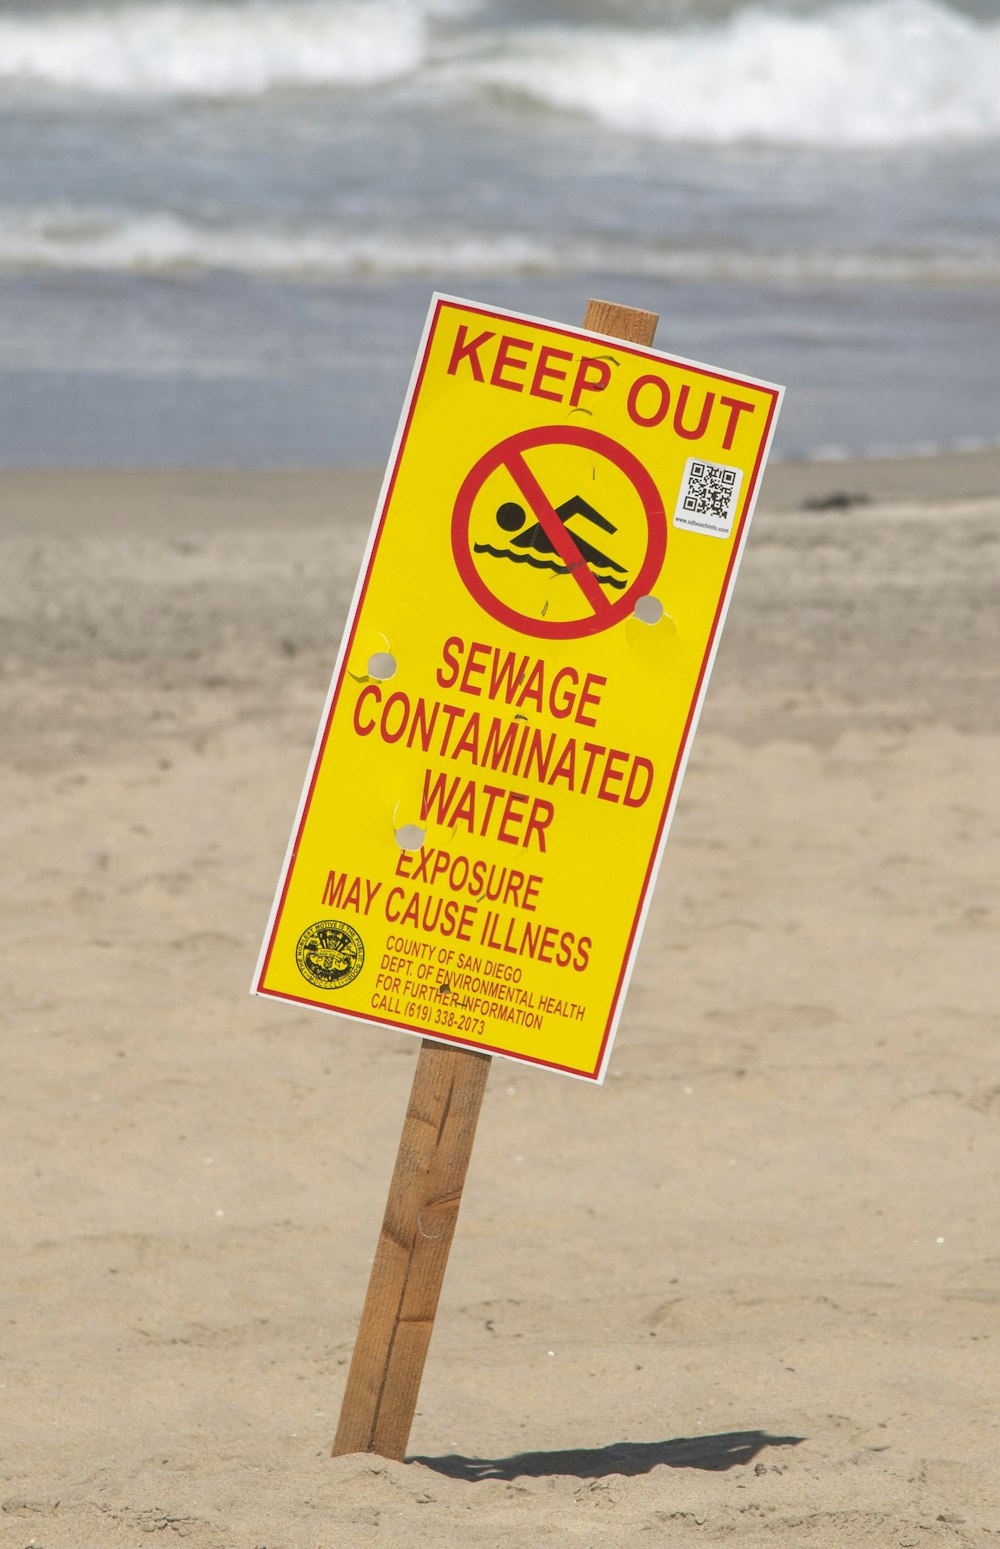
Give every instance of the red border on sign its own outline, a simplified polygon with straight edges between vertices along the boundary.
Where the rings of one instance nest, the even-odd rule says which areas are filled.
[[[401,430],[396,455],[385,488],[363,578],[358,591],[322,735],[318,741],[265,954],[253,991],[259,995],[306,1006],[373,1025],[389,1026],[443,1043],[492,1053],[595,1081],[601,1070],[638,931],[691,734],[698,713],[734,573],[740,555],[744,531],[770,435],[779,395],[776,389],[681,360],[617,339],[608,339],[620,351],[667,366],[672,365],[714,381],[740,386],[752,385],[771,398],[753,470],[744,487],[730,558],[656,831],[598,1053],[591,1071],[451,1036],[419,1026],[369,1016],[323,1002],[263,988],[291,881],[302,833],[307,820],[336,709],[344,682],[361,612],[384,529],[419,394],[443,309],[460,309],[462,313],[494,321],[509,322],[512,315],[439,296],[428,330],[426,341]],[[592,344],[596,335],[539,319],[549,332],[571,341]]]
[[[524,430],[499,443],[477,461],[462,484],[453,510],[452,545],[456,566],[470,594],[491,617],[522,634],[549,639],[570,639],[599,633],[630,615],[637,599],[647,594],[662,570],[667,542],[667,524],[662,498],[650,473],[635,455],[608,436],[583,427],[549,426]],[[579,447],[610,460],[632,483],[641,499],[649,533],[646,554],[636,579],[622,595],[612,601],[600,590],[600,585],[524,459],[523,452],[551,445]],[[578,619],[551,621],[518,612],[493,595],[473,562],[469,540],[472,506],[488,476],[505,466],[592,610]]]

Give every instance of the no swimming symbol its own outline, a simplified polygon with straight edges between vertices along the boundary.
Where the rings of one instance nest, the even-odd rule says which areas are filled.
[[[607,436],[585,428],[549,426],[519,432],[494,447],[474,465],[459,491],[453,512],[452,541],[456,565],[471,595],[491,616],[520,633],[543,638],[576,638],[601,632],[630,615],[638,598],[648,594],[660,574],[666,549],[667,526],[662,498],[649,472],[632,453]],[[572,483],[584,467],[616,472],[630,496],[629,526],[642,529],[624,534],[621,512],[597,509],[578,489],[556,491],[551,470],[537,477],[524,453],[545,453],[562,448],[586,455],[568,458],[560,480]],[[488,503],[488,529],[483,525],[482,500],[485,485],[498,472],[514,483],[519,499]],[[559,616],[548,617],[550,588],[537,585],[540,571],[559,584]],[[627,536],[632,560],[624,564],[616,540]],[[596,533],[610,535],[596,544]]]

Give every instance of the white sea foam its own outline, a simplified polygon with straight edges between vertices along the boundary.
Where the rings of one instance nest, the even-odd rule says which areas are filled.
[[[615,129],[664,139],[725,143],[744,141],[859,146],[998,136],[1000,127],[1000,23],[981,23],[938,0],[856,0],[808,16],[784,14],[755,5],[739,10],[722,26],[639,32],[599,28],[528,30],[507,38],[462,71],[477,72],[482,83],[523,94],[544,106],[586,114]]]
[[[850,0],[800,15],[752,2],[714,25],[677,24],[642,31],[609,26],[462,27],[478,0],[161,0],[123,0],[117,4],[0,14],[0,84],[90,93],[240,97],[277,89],[358,88],[406,77],[431,92],[463,97],[492,90],[527,99],[553,112],[587,115],[612,129],[671,141],[795,143],[860,147],[1000,136],[1000,22],[983,22],[956,10],[945,0]]]
[[[0,81],[95,93],[224,97],[256,95],[273,88],[370,85],[417,71],[427,55],[429,20],[448,0],[299,0],[276,5],[261,1],[192,4],[177,0],[135,0],[121,5],[0,16]]]
[[[427,236],[404,231],[396,233],[356,232],[335,227],[200,225],[167,212],[137,213],[63,208],[50,210],[0,211],[0,269],[48,269],[165,274],[215,270],[270,276],[349,278],[447,273],[512,273],[559,267],[555,254],[527,237],[439,231]]]
[[[990,242],[914,250],[704,248],[661,241],[638,242],[575,232],[552,242],[527,231],[496,233],[459,228],[359,230],[333,225],[253,225],[197,223],[168,212],[136,212],[68,207],[30,210],[0,209],[0,271],[70,270],[170,277],[214,271],[323,282],[372,278],[588,273],[696,282],[790,283],[1000,284],[1000,247]]]

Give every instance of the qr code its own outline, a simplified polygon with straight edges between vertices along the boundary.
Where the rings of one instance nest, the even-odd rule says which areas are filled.
[[[742,482],[742,470],[700,459],[689,458],[686,465],[674,518],[674,526],[727,538],[731,532]]]

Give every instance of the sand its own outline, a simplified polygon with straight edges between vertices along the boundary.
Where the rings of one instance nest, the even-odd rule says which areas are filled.
[[[373,474],[36,473],[0,475],[6,841],[0,1330],[0,1544],[6,1549],[110,1549],[183,1539],[195,1549],[528,1545],[979,1546],[1000,1537],[1000,1425],[996,1405],[1000,1327],[1000,1089],[995,985],[1000,759],[997,701],[1000,463],[974,457],[776,468],[769,478],[737,589],[608,1080],[603,1090],[498,1060],[494,1067],[406,1464],[328,1454],[418,1043],[246,994],[378,484]]]

